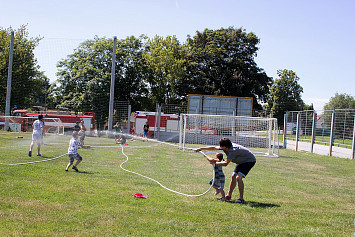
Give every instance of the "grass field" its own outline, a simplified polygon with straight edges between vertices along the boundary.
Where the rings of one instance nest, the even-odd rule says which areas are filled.
[[[31,134],[15,133],[0,133],[0,187],[0,236],[353,236],[355,231],[354,225],[355,211],[355,161],[288,150],[280,150],[280,158],[257,157],[257,163],[245,180],[245,194],[246,204],[238,204],[234,202],[220,202],[214,195],[213,190],[200,197],[188,197],[170,192],[148,179],[122,170],[120,166],[126,159],[120,147],[115,146],[112,139],[86,137],[86,144],[96,146],[91,149],[80,149],[79,152],[85,160],[78,166],[80,172],[64,171],[68,161],[67,156],[44,162],[21,165],[9,165],[55,158],[66,153],[70,136],[47,136],[41,152],[44,157],[36,158],[36,148],[31,159],[27,156]],[[183,153],[174,146],[152,142],[128,141],[128,146],[124,146],[124,153],[130,158],[123,164],[124,168],[153,178],[168,188],[188,194],[201,194],[209,188],[208,182],[212,177],[212,166],[198,153]],[[234,165],[230,165],[224,168],[227,190]],[[134,194],[139,192],[148,195],[147,199],[134,198]],[[232,199],[238,199],[236,193]]]

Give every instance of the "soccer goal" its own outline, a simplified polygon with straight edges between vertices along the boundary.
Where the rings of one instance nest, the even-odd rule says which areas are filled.
[[[33,122],[38,119],[36,118],[38,117],[28,117],[8,116],[0,116],[0,129],[2,130],[16,132],[32,132],[33,128],[32,127]],[[44,129],[46,133],[63,134],[64,134],[64,127],[60,119],[58,118],[44,118],[43,123],[44,121]]]
[[[255,155],[260,156],[278,157],[279,151],[277,132],[277,118],[271,118],[248,117],[240,116],[214,115],[196,114],[182,114],[180,121],[180,130],[179,147],[185,151],[192,150],[190,149],[198,146],[193,144],[217,146],[219,145],[219,140],[224,137],[228,137],[233,142],[237,143],[250,149]]]

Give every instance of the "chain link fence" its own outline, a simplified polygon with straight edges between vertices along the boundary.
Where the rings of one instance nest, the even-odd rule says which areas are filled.
[[[292,111],[285,114],[284,123],[284,135],[283,139],[284,143],[284,147],[291,149],[313,152],[327,155],[354,159],[354,135],[355,137],[354,125],[355,109],[338,109],[336,110],[329,110],[318,113],[312,110],[306,111]]]

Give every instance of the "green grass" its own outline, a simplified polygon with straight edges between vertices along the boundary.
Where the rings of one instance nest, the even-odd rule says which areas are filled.
[[[64,171],[68,161],[68,156],[46,162],[24,165],[8,165],[56,157],[66,153],[70,136],[47,136],[41,152],[44,157],[38,159],[35,155],[31,158],[27,157],[31,134],[7,133],[0,133],[0,174],[0,236],[352,236],[354,232],[355,205],[355,161],[288,150],[280,150],[280,158],[257,157],[257,163],[245,180],[245,194],[246,204],[218,201],[214,196],[212,191],[201,197],[187,197],[167,191],[154,182],[145,178],[122,170],[119,165],[127,159],[118,147],[99,147],[78,150],[84,159],[78,167],[81,172]],[[158,145],[154,142],[128,141],[129,145],[123,149],[129,159],[122,167],[158,180],[163,185],[180,192],[191,194],[201,194],[209,188],[208,182],[212,177],[212,168],[199,153],[183,153],[174,146]],[[86,137],[86,144],[106,146],[114,145],[112,139]],[[224,168],[227,190],[234,164]],[[140,199],[133,196],[137,192],[147,195],[149,199]],[[236,192],[233,199],[237,198]]]

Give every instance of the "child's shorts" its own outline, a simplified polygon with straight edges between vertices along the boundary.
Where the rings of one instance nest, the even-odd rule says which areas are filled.
[[[35,143],[40,143],[42,139],[42,135],[38,134],[32,134],[32,141],[37,142]]]
[[[82,158],[78,153],[76,154],[69,154],[69,163],[72,164],[74,163],[74,159],[79,160],[80,160],[81,162]]]

